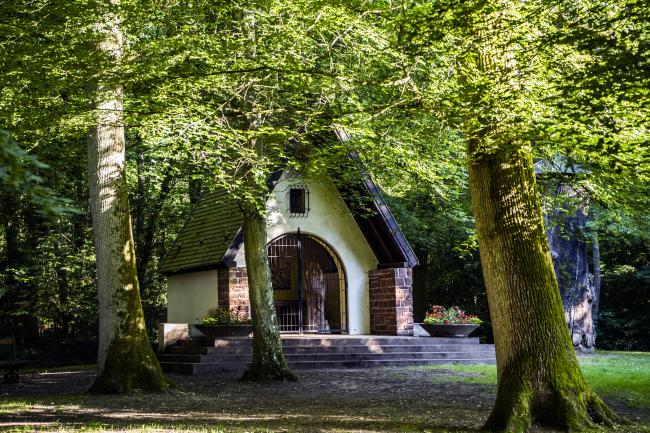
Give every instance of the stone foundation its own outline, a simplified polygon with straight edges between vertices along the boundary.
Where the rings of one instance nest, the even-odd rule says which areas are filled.
[[[250,316],[250,306],[248,288],[248,282],[247,271],[245,267],[233,267],[219,270],[218,279],[218,306],[223,308],[234,309],[239,308]]]
[[[413,335],[413,310],[412,287],[412,268],[390,268],[369,271],[370,328],[372,334],[381,335]]]

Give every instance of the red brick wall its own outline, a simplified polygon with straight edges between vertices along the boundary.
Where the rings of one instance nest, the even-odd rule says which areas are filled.
[[[247,271],[245,267],[221,268],[218,273],[218,303],[220,307],[232,309],[239,307],[248,314],[250,305],[248,291],[248,282]]]
[[[370,328],[372,334],[383,335],[413,335],[413,329],[412,272],[412,268],[389,268],[369,271]]]

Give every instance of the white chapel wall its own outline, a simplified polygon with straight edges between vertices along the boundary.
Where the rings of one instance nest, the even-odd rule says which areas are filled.
[[[199,323],[206,313],[208,309],[216,308],[218,299],[218,274],[217,270],[210,270],[208,271],[194,272],[171,275],[167,277],[168,288],[167,293],[168,298],[167,301],[168,308],[167,315],[167,321],[171,323]]]
[[[327,178],[312,179],[288,177],[284,174],[267,202],[268,228],[267,241],[269,242],[283,234],[296,232],[299,227],[302,233],[315,235],[328,243],[339,256],[344,267],[348,285],[348,327],[350,334],[370,334],[368,271],[376,269],[378,262],[350,212],[332,181]],[[288,210],[288,192],[292,185],[305,185],[310,193],[310,211],[307,217],[290,217]],[[238,266],[245,266],[244,251],[242,246],[235,259]]]

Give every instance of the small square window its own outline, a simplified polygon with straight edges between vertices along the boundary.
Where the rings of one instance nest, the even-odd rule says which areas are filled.
[[[306,193],[305,189],[301,188],[291,188],[289,192],[289,199],[290,208],[289,210],[291,214],[306,214]]]

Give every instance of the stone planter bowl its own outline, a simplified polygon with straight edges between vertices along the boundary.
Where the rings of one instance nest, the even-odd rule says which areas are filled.
[[[209,339],[231,338],[236,337],[246,337],[253,332],[253,326],[248,324],[234,325],[212,325],[196,324],[195,327]]]
[[[451,324],[447,325],[443,324],[432,324],[420,323],[419,325],[432,337],[468,337],[472,332],[478,328],[478,325],[468,324]]]

